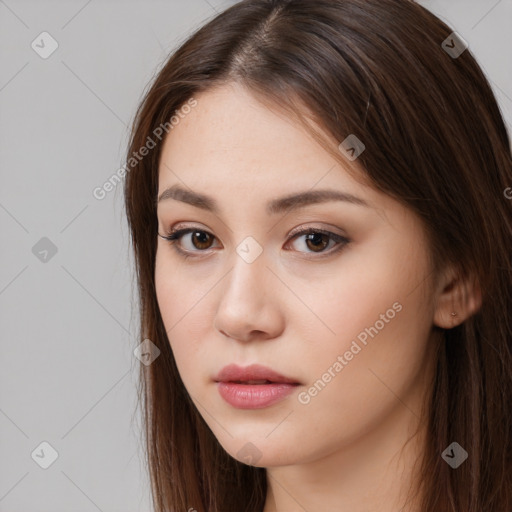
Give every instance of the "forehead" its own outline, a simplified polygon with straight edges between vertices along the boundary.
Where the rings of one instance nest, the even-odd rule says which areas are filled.
[[[172,160],[185,160],[191,163],[202,162],[206,160],[220,161],[233,160],[245,162],[241,167],[248,167],[255,164],[273,161],[276,165],[285,159],[299,159],[314,154],[318,157],[322,149],[312,142],[303,128],[283,113],[271,110],[259,102],[243,88],[233,85],[227,85],[221,88],[204,92],[196,97],[197,104],[173,129],[166,138],[164,145],[164,154]]]
[[[351,180],[347,172],[343,172],[343,166],[317,142],[299,121],[277,107],[271,108],[261,102],[243,87],[237,84],[228,84],[193,96],[198,104],[182,117],[165,139],[159,163],[159,193],[165,188],[182,181],[191,186],[193,182],[204,188],[221,184],[234,186],[238,181],[251,184],[259,190],[274,185],[291,186],[292,182],[302,189],[313,187],[318,180],[332,179],[336,175],[340,184],[340,174],[346,174],[344,182]]]

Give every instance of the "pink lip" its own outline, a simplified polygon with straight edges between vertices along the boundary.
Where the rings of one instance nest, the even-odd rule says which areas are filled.
[[[267,407],[283,399],[290,394],[299,383],[295,380],[284,376],[266,367],[256,364],[245,367],[241,367],[231,364],[222,369],[214,379],[217,383],[217,387],[222,398],[227,402],[234,407],[244,409],[255,409]],[[270,382],[264,384],[247,384],[246,381],[255,381],[258,380],[266,380]]]

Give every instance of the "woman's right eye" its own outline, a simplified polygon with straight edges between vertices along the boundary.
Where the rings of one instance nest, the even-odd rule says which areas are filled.
[[[172,231],[165,236],[158,235],[170,242],[177,251],[183,254],[190,252],[202,252],[210,248],[212,242],[215,238],[212,234],[206,231],[193,228],[185,228]],[[192,248],[185,248],[185,250],[181,249],[175,242],[188,234],[193,234],[188,240],[192,241]]]

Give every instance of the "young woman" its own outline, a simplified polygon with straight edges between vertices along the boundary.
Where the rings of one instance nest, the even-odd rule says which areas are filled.
[[[322,511],[503,512],[512,510],[512,161],[510,140],[491,88],[463,39],[427,10],[409,0],[243,0],[221,13],[181,44],[157,76],[138,109],[128,150],[125,199],[135,258],[140,300],[141,337],[160,349],[159,357],[141,366],[141,388],[154,507],[157,511],[258,512]]]

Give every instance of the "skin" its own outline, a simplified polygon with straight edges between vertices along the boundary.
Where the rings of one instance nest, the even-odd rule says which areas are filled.
[[[173,245],[159,236],[155,272],[158,304],[182,380],[202,416],[224,449],[241,462],[240,450],[249,442],[257,447],[259,459],[253,464],[267,469],[268,491],[264,512],[331,510],[396,512],[404,504],[408,487],[415,484],[414,463],[421,454],[425,422],[420,420],[422,401],[431,384],[435,341],[433,325],[449,328],[466,319],[479,305],[473,296],[467,304],[458,303],[461,287],[450,268],[438,275],[432,274],[428,244],[422,224],[412,212],[388,196],[351,177],[342,160],[336,162],[297,122],[260,103],[240,85],[230,84],[195,96],[199,104],[170,132],[165,141],[159,165],[159,194],[174,184],[215,198],[220,208],[219,216],[172,198],[158,203],[159,233],[164,237],[172,226],[190,227],[210,233],[199,238],[187,233]],[[243,366],[258,362],[302,383],[289,397],[265,409],[237,410],[222,399],[212,377],[230,362]],[[331,189],[348,192],[366,201],[370,207],[334,200],[275,215],[268,215],[264,208],[268,200],[312,189]],[[299,400],[349,348],[360,333],[374,324],[397,302],[402,307],[356,355],[306,405]],[[305,234],[292,239],[289,232],[296,227],[324,229],[351,240],[339,252],[333,238],[307,244]],[[236,253],[237,246],[249,235],[265,250],[250,264]],[[186,260],[174,250],[176,245],[192,255]],[[411,503],[406,510],[418,510]]]

